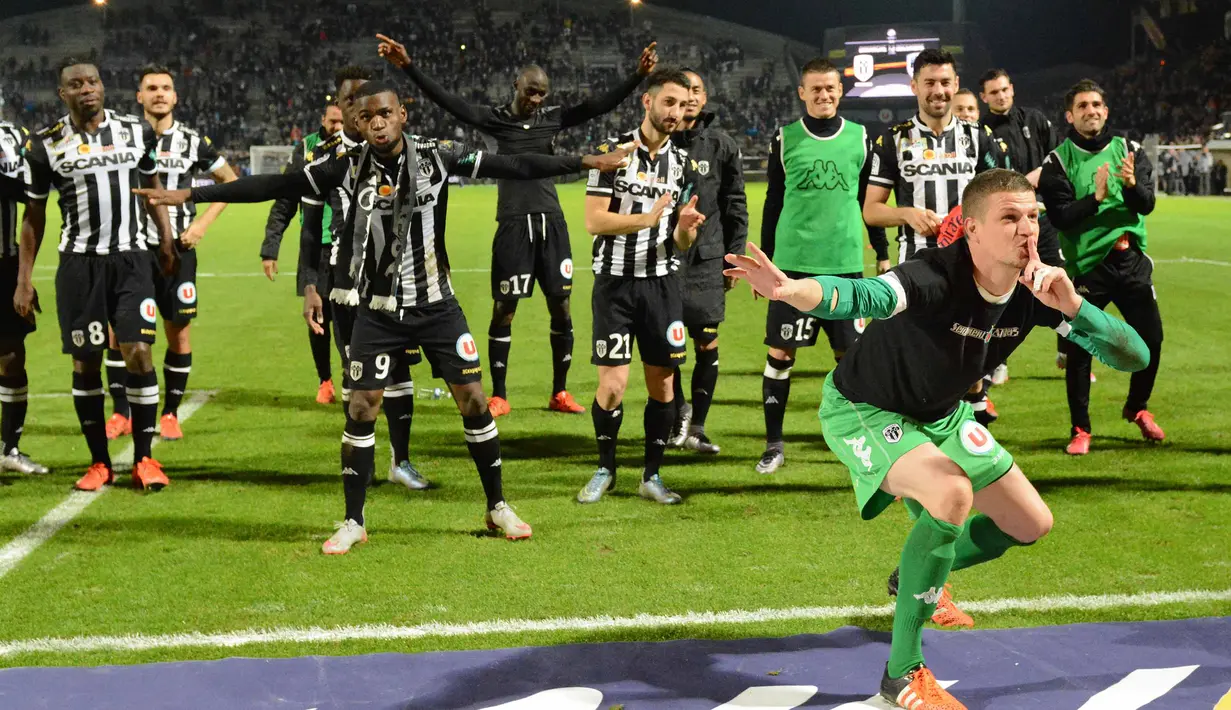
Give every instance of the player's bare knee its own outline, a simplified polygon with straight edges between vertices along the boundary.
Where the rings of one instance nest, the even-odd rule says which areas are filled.
[[[568,321],[571,319],[570,300],[568,294],[563,296],[552,296],[547,298],[546,302],[549,315],[552,321]]]
[[[190,323],[186,323],[182,325],[178,325],[170,321],[165,321],[164,328],[167,340],[168,351],[179,354],[186,354],[191,352],[190,333]]]
[[[786,360],[793,361],[795,358],[796,349],[787,349],[772,347],[770,347],[768,351],[769,356],[779,360]]]
[[[695,341],[695,350],[698,352],[709,352],[718,349],[718,339],[716,336],[714,339],[707,342]]]
[[[661,402],[669,402],[673,400],[674,394],[674,369],[657,366],[645,365],[645,376],[647,392],[650,397]]]
[[[1028,544],[1034,543],[1049,533],[1054,525],[1054,518],[1049,508],[1045,506],[1040,510],[1034,512],[1024,523],[1021,530],[1016,532],[1013,537],[1023,543]]]
[[[24,344],[20,342],[5,341],[0,343],[0,374],[5,376],[18,374],[24,371],[25,367],[25,351]]]
[[[353,420],[360,422],[376,421],[382,398],[383,391],[351,390],[348,407],[350,416]]]
[[[518,300],[511,300],[507,301],[494,301],[492,317],[492,324],[498,327],[507,327],[511,325],[514,319],[518,304]]]
[[[963,525],[974,504],[974,493],[970,480],[963,473],[937,472],[920,483],[922,490],[919,494],[910,496],[919,502],[934,518],[956,525]]]
[[[614,408],[622,401],[627,386],[628,372],[628,367],[613,367],[609,368],[600,368],[598,385],[595,394],[596,400],[603,409],[610,410]]]
[[[487,410],[487,401],[480,382],[451,386],[460,414],[467,417],[479,416]]]
[[[80,359],[76,358],[73,359],[73,372],[79,374],[91,374],[101,372],[103,357],[103,353],[99,352],[97,353],[88,353]]]

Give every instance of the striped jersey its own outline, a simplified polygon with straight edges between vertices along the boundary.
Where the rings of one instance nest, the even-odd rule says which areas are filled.
[[[690,199],[696,184],[696,175],[685,151],[668,140],[652,158],[637,129],[599,146],[602,153],[634,140],[642,140],[642,145],[630,157],[628,167],[607,173],[591,170],[587,185],[587,195],[609,199],[608,212],[628,215],[649,213],[658,199],[665,194],[671,195],[671,202],[656,225],[631,234],[594,236],[592,246],[592,269],[595,274],[629,278],[663,277],[676,272],[679,267],[673,236],[678,217],[676,205]]]
[[[227,162],[213,145],[209,138],[175,120],[168,131],[159,136],[156,148],[156,158],[159,176],[164,188],[168,190],[188,189],[193,186],[193,179],[197,173],[211,173],[222,168]],[[196,215],[195,203],[189,202],[183,205],[167,207],[173,233],[176,238],[186,230]],[[155,223],[151,218],[146,225],[151,246],[157,246],[160,240]]]
[[[941,134],[934,134],[916,115],[909,121],[893,126],[875,140],[868,183],[892,189],[897,206],[932,210],[943,217],[960,203],[962,192],[975,175],[989,169],[1009,166],[1002,143],[993,136],[990,128],[952,118]],[[935,235],[928,237],[916,234],[908,224],[899,227],[899,263],[913,258],[920,249],[937,247]]]
[[[27,143],[26,157],[28,168],[27,199],[46,200],[53,187],[59,192],[58,202],[63,219],[59,252],[99,255],[148,249],[145,227],[147,217],[144,205],[131,190],[139,186],[139,174],[153,176],[156,172],[150,128],[140,118],[105,110],[105,117],[94,134],[78,130],[66,115],[53,125],[37,132]],[[152,145],[146,148],[147,137]]]
[[[28,139],[28,131],[10,122],[0,121],[0,176],[24,183],[27,181],[24,157],[24,147]],[[18,195],[7,199],[0,197],[0,259],[16,257],[18,253],[16,238],[17,232],[17,217],[19,204]]]
[[[373,251],[380,263],[400,261],[400,306],[404,308],[421,307],[453,298],[449,261],[445,243],[449,174],[477,177],[484,153],[472,150],[460,143],[414,136],[417,165],[408,167],[408,174],[416,180],[414,208],[404,246],[406,253],[387,258],[400,242],[394,234],[394,209],[400,186],[398,178],[406,152],[390,163],[371,156],[372,167],[364,176],[358,173],[366,155],[365,144],[354,150],[331,152],[303,169],[312,187],[316,202],[335,192],[343,193],[345,211],[354,209],[370,218],[358,225],[356,215],[347,215],[355,230],[368,229]],[[343,227],[334,231],[334,247],[353,237]]]

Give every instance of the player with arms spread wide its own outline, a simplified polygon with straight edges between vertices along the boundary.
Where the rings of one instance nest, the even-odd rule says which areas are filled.
[[[343,300],[356,302],[356,320],[349,347],[349,374],[354,385],[341,451],[346,517],[335,534],[322,546],[325,554],[341,554],[367,539],[364,516],[365,491],[374,471],[375,421],[396,355],[420,346],[437,374],[449,384],[461,414],[467,446],[481,478],[487,501],[486,525],[512,539],[530,538],[532,531],[505,502],[502,487],[502,459],[498,432],[483,394],[478,351],[452,287],[445,241],[449,176],[534,179],[579,172],[585,168],[613,170],[627,159],[628,149],[601,156],[501,156],[473,150],[451,141],[439,141],[402,133],[407,117],[395,87],[382,82],[367,82],[352,97],[358,107],[358,125],[366,142],[344,156],[318,160],[299,173],[249,177],[230,184],[180,191],[141,191],[155,204],[175,204],[187,201],[255,202],[292,195],[324,197],[343,184],[350,184],[355,199],[343,229],[333,233],[351,244],[348,273],[354,274],[353,283],[335,281],[334,288],[349,292]]]
[[[505,180],[498,181],[497,229],[492,246],[491,286],[494,305],[488,336],[493,390],[488,406],[496,418],[510,412],[506,384],[511,344],[511,325],[520,299],[531,297],[535,280],[544,291],[550,318],[550,343],[553,367],[553,382],[549,410],[580,415],[585,411],[565,388],[574,344],[569,298],[572,290],[573,264],[567,225],[551,179],[533,181]],[[402,44],[380,34],[380,54],[401,70],[433,101],[459,120],[493,138],[501,155],[534,154],[552,155],[556,137],[562,130],[577,126],[615,109],[658,64],[654,42],[644,49],[634,72],[608,93],[568,107],[546,105],[551,83],[543,69],[533,65],[522,68],[513,84],[514,96],[509,105],[477,106],[453,95],[420,71]]]
[[[924,662],[921,631],[942,596],[948,573],[998,558],[1010,548],[1034,543],[1052,529],[1052,513],[1008,453],[978,421],[963,396],[972,383],[1021,344],[1034,326],[1050,327],[1115,369],[1134,372],[1147,367],[1150,353],[1135,330],[1080,297],[1063,269],[1045,266],[1037,257],[1038,211],[1034,189],[1022,174],[998,169],[974,177],[963,193],[965,237],[948,248],[925,250],[880,277],[855,280],[826,276],[791,280],[753,245],[751,256],[734,257],[727,275],[746,279],[757,293],[826,319],[876,318],[826,380],[819,414],[826,443],[849,469],[862,518],[872,519],[899,497],[915,501],[923,508],[907,539],[900,559],[900,580],[889,660],[881,682],[881,695],[898,707],[910,710],[964,710],[964,706],[940,686]]]

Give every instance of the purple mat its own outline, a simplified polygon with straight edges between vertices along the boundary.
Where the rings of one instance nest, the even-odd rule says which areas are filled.
[[[606,710],[622,704],[626,710],[713,710],[739,696],[760,698],[757,708],[885,707],[865,701],[876,692],[887,653],[888,634],[847,627],[827,634],[771,639],[590,644],[483,651],[276,659],[243,659],[86,668],[19,668],[0,671],[0,708],[221,710],[226,709],[283,710],[443,710],[489,708],[539,695],[516,710]],[[1143,707],[1153,710],[1209,710],[1231,687],[1231,617],[1143,623],[1098,624],[951,633],[925,631],[925,651],[939,678],[958,681],[952,691],[972,710],[1118,710]],[[747,690],[758,686],[806,686],[792,690]],[[571,687],[579,690],[553,695],[545,691]],[[766,700],[794,695],[795,701]]]

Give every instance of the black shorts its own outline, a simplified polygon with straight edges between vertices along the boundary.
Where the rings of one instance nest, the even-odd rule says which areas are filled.
[[[168,277],[162,274],[157,258],[153,259],[153,276],[156,303],[162,319],[180,326],[186,325],[196,317],[198,309],[198,291],[195,283],[197,272],[197,250],[182,248],[176,240],[175,247],[180,259],[178,272]]]
[[[725,267],[725,260],[720,257],[683,265],[681,269],[681,275],[683,286],[683,321],[688,327],[708,325],[722,322],[725,318],[725,279],[722,272]]]
[[[36,327],[33,318],[28,320],[18,315],[13,305],[14,295],[16,290],[19,259],[15,256],[0,259],[0,299],[4,299],[0,304],[0,340],[22,340],[27,335],[35,331]]]
[[[492,296],[495,301],[514,300],[531,297],[536,280],[547,297],[567,296],[571,293],[573,282],[573,266],[567,224],[562,214],[534,214],[511,218],[500,222],[493,241],[491,274]]]
[[[603,366],[630,365],[632,344],[636,342],[643,364],[662,367],[675,367],[686,362],[686,328],[682,320],[682,298],[678,276],[647,278],[626,278],[596,274],[592,294],[593,336],[592,364]]]
[[[425,353],[432,366],[433,375],[451,384],[466,384],[481,381],[481,368],[477,344],[469,329],[465,316],[456,300],[451,299],[419,308],[405,308],[394,312],[376,311],[363,304],[356,308],[353,331],[350,341],[347,374],[352,389],[365,391],[382,390],[388,383],[398,358]]]
[[[332,318],[333,335],[335,346],[343,363],[349,363],[351,349],[350,344],[355,326],[357,307],[339,304],[326,299],[324,309],[327,314],[327,319]],[[420,346],[416,346],[404,348],[398,356],[396,366],[406,368],[421,363],[422,359]],[[349,368],[344,368],[342,375],[342,385],[344,389],[353,389]]]
[[[718,337],[719,322],[699,325],[687,325],[688,335],[699,345],[706,345],[715,341]]]
[[[130,251],[104,255],[62,254],[56,276],[56,301],[62,340],[62,350],[76,359],[108,349],[108,324],[114,330],[119,343],[154,343],[158,313],[154,295],[153,271],[157,260],[151,251]]]
[[[825,332],[831,348],[836,352],[844,352],[853,346],[866,327],[865,319],[841,320],[826,320],[804,313],[781,301],[771,301],[767,310],[765,345],[781,349],[795,349],[815,346],[820,332]],[[811,275],[797,272],[785,272],[790,278],[805,278]],[[851,273],[838,275],[843,278],[862,278],[862,274]]]

